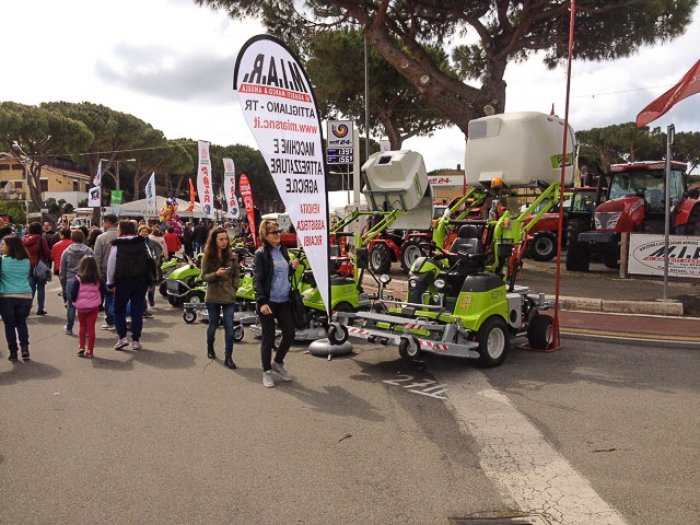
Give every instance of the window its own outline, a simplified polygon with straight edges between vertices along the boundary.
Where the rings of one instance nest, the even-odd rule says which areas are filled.
[[[46,179],[42,178],[40,181],[40,192],[47,192],[48,190],[48,179]]]
[[[11,166],[8,164],[0,164],[0,171],[9,170],[11,169]]]
[[[79,192],[80,190],[80,186],[79,182],[74,180],[72,183],[73,191],[75,192]]]
[[[23,188],[23,181],[14,181],[14,188],[20,190]]]

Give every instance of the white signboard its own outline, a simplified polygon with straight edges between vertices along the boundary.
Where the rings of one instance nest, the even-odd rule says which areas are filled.
[[[197,184],[197,191],[200,204],[206,217],[211,219],[215,218],[214,210],[211,163],[209,153],[209,142],[200,140],[198,143],[198,161]]]
[[[88,193],[88,207],[101,207],[101,186],[97,186],[90,189]]]
[[[235,165],[231,158],[223,158],[224,168],[224,187],[225,197],[228,204],[228,217],[232,219],[241,219],[236,194]]]
[[[628,270],[630,274],[664,276],[664,236],[648,234],[630,234]],[[669,237],[669,277],[700,278],[700,237],[682,236],[674,235]]]
[[[238,54],[234,75],[234,87],[238,92],[241,108],[269,169],[286,209],[295,227],[298,245],[304,249],[327,310],[330,311],[328,216],[326,177],[320,119],[309,80],[298,60],[281,41],[266,35],[260,35],[248,40]]]
[[[437,186],[464,187],[465,183],[465,179],[464,175],[432,175],[428,177],[428,181],[430,185],[434,187]]]
[[[327,149],[349,148],[353,148],[353,121],[349,120],[329,120],[327,123]]]
[[[148,181],[145,188],[146,202],[146,207],[152,216],[157,214],[156,203],[156,193],[155,172],[153,172]]]

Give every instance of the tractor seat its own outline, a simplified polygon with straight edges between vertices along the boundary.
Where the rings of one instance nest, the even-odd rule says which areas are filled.
[[[349,277],[348,277],[335,274],[330,276],[331,285],[354,285],[355,283],[354,279]]]
[[[483,255],[484,251],[481,241],[481,234],[477,225],[468,224],[460,226],[458,232],[458,236],[453,242],[449,250],[453,255],[448,255],[448,260],[450,265],[455,265],[460,258],[457,254],[468,255],[474,254],[477,255]]]

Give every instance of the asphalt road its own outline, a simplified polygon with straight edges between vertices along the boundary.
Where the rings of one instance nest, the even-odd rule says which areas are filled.
[[[31,317],[32,363],[9,364],[4,344],[0,364],[0,406],[4,421],[0,433],[0,523],[269,523],[448,524],[449,518],[505,514],[517,511],[546,513],[550,523],[604,523],[594,516],[581,517],[577,491],[557,500],[545,486],[539,495],[557,502],[530,509],[516,491],[488,458],[513,446],[507,441],[483,440],[489,431],[499,435],[499,420],[469,421],[483,404],[478,397],[486,391],[504,397],[523,422],[536,430],[533,447],[549,447],[598,497],[631,524],[700,523],[698,423],[700,352],[667,347],[624,345],[566,339],[562,351],[546,354],[514,350],[505,365],[485,372],[461,360],[430,358],[412,364],[399,361],[396,350],[359,345],[354,356],[328,362],[296,348],[287,361],[296,381],[267,390],[261,385],[258,345],[249,333],[233,354],[239,368],[235,372],[205,358],[204,324],[186,325],[175,310],[160,304],[154,319],[145,320],[144,351],[112,351],[113,333],[99,331],[95,360],[76,358],[77,340],[62,334],[61,306],[55,293],[50,293],[48,318]],[[532,468],[534,492],[541,474]]]

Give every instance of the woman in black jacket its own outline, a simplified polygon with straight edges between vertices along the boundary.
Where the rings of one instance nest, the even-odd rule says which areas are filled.
[[[289,296],[291,288],[290,279],[290,269],[297,269],[298,260],[290,261],[286,248],[280,244],[280,228],[277,222],[265,220],[260,224],[259,233],[262,245],[254,254],[254,287],[256,299],[256,308],[262,330],[261,349],[261,358],[263,371],[262,380],[264,387],[275,387],[273,372],[283,381],[291,381],[292,377],[284,367],[284,359],[294,339],[294,318]],[[282,339],[273,362],[271,362],[275,336],[275,319],[282,333]]]

